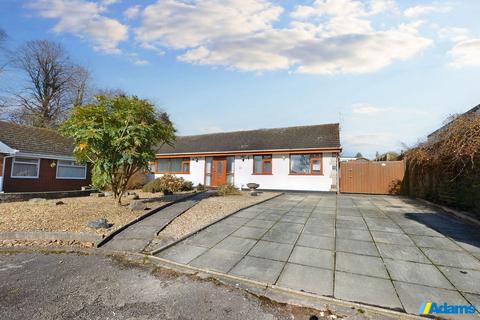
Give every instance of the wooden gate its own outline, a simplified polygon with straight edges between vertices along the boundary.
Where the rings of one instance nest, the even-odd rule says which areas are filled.
[[[403,179],[405,170],[403,161],[393,161],[377,162],[371,161],[367,162],[351,161],[340,163],[340,192],[347,193],[383,194],[392,194],[398,188],[399,184]]]

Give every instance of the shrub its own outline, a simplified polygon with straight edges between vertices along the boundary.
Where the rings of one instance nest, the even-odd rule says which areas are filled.
[[[217,194],[221,196],[231,195],[240,193],[238,188],[231,184],[223,184],[217,187]]]
[[[184,180],[183,178],[179,178],[172,175],[165,175],[152,181],[148,183],[141,189],[145,192],[149,192],[153,193],[158,192],[162,192],[168,194],[175,192],[184,191],[188,191],[193,189],[193,185],[192,182]]]
[[[148,181],[148,179],[145,173],[141,171],[139,171],[137,172],[131,176],[127,184],[127,188],[128,190],[135,189],[139,189],[143,187]]]
[[[206,188],[203,184],[199,183],[196,188],[198,192],[199,191],[203,191],[207,189]]]

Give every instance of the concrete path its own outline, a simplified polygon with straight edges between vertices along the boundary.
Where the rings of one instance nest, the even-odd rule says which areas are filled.
[[[325,194],[287,194],[244,210],[161,252],[157,256],[180,263],[302,291],[331,297],[404,311],[416,315],[421,304],[428,301],[443,303],[480,306],[480,234],[477,228],[445,214],[424,206],[418,202],[398,197],[382,196],[357,196]]]
[[[141,252],[157,234],[161,230],[167,226],[172,220],[192,207],[200,201],[212,195],[211,190],[177,202],[130,226],[113,237],[113,238],[101,247],[111,250],[122,251]]]

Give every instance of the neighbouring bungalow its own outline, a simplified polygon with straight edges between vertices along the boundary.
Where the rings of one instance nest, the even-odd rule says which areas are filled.
[[[49,129],[39,128],[15,124],[8,122],[0,121],[0,192],[34,192],[80,190],[82,186],[88,186],[91,182],[91,178],[89,166],[76,163],[73,155],[74,141],[64,137],[57,132]]]
[[[156,160],[150,167],[156,178],[166,174],[171,174],[208,187],[216,187],[225,183],[232,184],[239,188],[247,188],[247,183],[258,183],[263,190],[329,191],[338,192],[338,175],[339,155],[341,151],[338,124],[318,125],[219,133],[178,137],[173,147],[166,145],[160,146],[156,152]]]

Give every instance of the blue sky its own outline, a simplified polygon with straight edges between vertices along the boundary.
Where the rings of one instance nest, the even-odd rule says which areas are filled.
[[[340,122],[342,143],[345,154],[354,154],[359,151],[368,156],[413,144],[441,125],[448,115],[465,111],[480,102],[479,82],[480,78],[480,1],[336,0],[284,0],[185,0],[127,1],[48,0],[26,1],[2,0],[0,4],[0,26],[9,36],[7,45],[12,49],[29,40],[48,39],[61,42],[75,61],[91,70],[95,86],[102,88],[118,88],[151,100],[170,113],[181,135],[212,132]],[[16,73],[12,70],[0,78],[3,83],[15,82]]]

